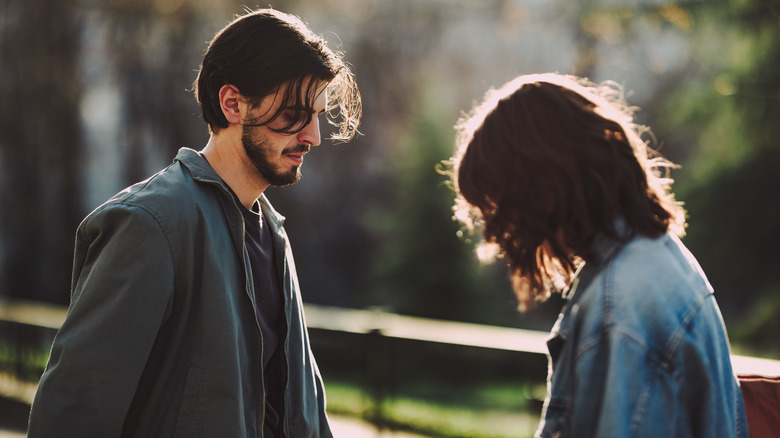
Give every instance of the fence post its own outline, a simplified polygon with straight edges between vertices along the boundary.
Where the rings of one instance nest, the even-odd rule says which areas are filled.
[[[388,373],[392,372],[389,368],[387,351],[389,340],[382,332],[381,329],[376,328],[366,332],[366,347],[365,351],[367,392],[371,398],[371,406],[367,413],[367,420],[374,424],[378,431],[384,430],[387,426],[384,411],[384,406],[387,395],[387,381]]]

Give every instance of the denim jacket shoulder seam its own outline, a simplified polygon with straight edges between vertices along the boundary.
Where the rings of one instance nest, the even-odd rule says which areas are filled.
[[[684,337],[696,315],[698,314],[705,301],[710,295],[711,295],[711,291],[709,294],[697,294],[696,299],[693,303],[687,310],[681,319],[676,329],[672,334],[668,343],[665,345],[664,350],[663,362],[665,367],[671,367],[673,359]]]

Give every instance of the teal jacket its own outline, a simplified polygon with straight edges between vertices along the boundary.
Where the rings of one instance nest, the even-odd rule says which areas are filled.
[[[261,437],[265,403],[262,373],[262,335],[256,318],[252,275],[245,247],[243,217],[226,185],[195,150],[182,149],[169,167],[145,181],[129,187],[92,212],[79,227],[76,240],[71,301],[66,320],[54,340],[51,355],[32,406],[28,437],[204,437],[208,438]],[[274,246],[285,303],[287,331],[283,345],[286,353],[285,428],[287,438],[332,437],[325,412],[325,397],[319,371],[311,353],[297,277],[290,245],[280,216],[263,195],[259,202],[274,235]]]

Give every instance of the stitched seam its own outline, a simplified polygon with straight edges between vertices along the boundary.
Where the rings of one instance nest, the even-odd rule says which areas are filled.
[[[694,305],[690,307],[683,317],[680,325],[670,338],[666,348],[662,364],[664,368],[670,368],[671,366],[672,360],[683,339],[686,332],[694,318],[699,312],[704,303],[704,301],[712,295],[711,291],[704,295],[697,295],[697,299]],[[701,292],[701,288],[696,292]]]

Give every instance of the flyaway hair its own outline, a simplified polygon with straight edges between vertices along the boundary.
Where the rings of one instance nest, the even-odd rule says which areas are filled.
[[[482,102],[457,123],[456,154],[449,162],[451,178],[457,193],[454,216],[471,230],[482,229],[483,238],[478,253],[505,257],[521,309],[547,297],[551,292],[568,288],[579,263],[593,259],[593,241],[598,234],[624,240],[616,229],[616,220],[622,220],[633,233],[654,237],[670,231],[682,236],[685,226],[685,211],[673,197],[668,170],[675,165],[656,153],[642,138],[650,130],[633,122],[634,109],[626,103],[620,87],[613,83],[597,85],[576,77],[556,74],[520,76],[497,90],[490,90]]]

